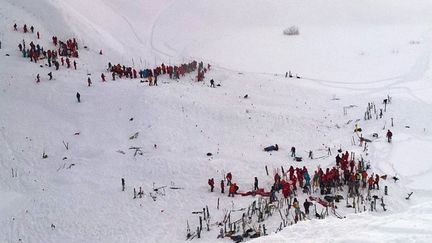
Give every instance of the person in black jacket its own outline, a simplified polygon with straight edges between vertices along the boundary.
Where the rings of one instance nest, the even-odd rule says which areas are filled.
[[[309,212],[309,207],[311,206],[311,202],[309,202],[306,198],[305,201],[303,205],[305,209],[305,214],[307,214],[308,216]]]
[[[264,147],[264,151],[268,152],[273,151],[278,151],[278,149],[279,149],[277,144],[269,146],[265,148]]]
[[[296,150],[295,147],[291,147],[291,157],[295,157],[296,156],[295,153]]]

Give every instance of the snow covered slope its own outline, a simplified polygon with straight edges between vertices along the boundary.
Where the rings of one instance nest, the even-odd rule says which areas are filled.
[[[341,209],[346,219],[330,218],[301,222],[278,233],[254,240],[260,242],[306,241],[411,242],[430,242],[432,221],[432,168],[430,161],[432,138],[429,126],[432,122],[431,76],[432,28],[432,2],[425,0],[336,1],[264,0],[137,1],[117,0],[70,1],[48,0],[3,0],[0,9],[0,140],[0,242],[144,242],[184,242],[187,220],[194,231],[199,218],[191,213],[208,205],[213,222],[223,220],[224,210],[246,208],[253,199],[249,197],[228,198],[218,192],[210,193],[206,179],[214,177],[218,183],[229,170],[242,191],[251,190],[255,175],[260,179],[260,185],[269,189],[272,183],[273,172],[283,166],[307,166],[311,172],[319,165],[325,167],[334,165],[334,158],[308,159],[298,165],[288,155],[290,146],[296,146],[300,155],[306,158],[308,150],[313,150],[316,157],[324,155],[327,145],[335,152],[340,147],[363,155],[377,174],[397,175],[400,179],[396,184],[391,180],[381,182],[389,187],[388,211],[354,214],[353,210]],[[162,75],[158,87],[148,87],[137,79],[100,82],[99,75],[106,70],[108,61],[143,68],[161,64],[180,64],[195,59],[214,65],[203,83],[194,82],[192,74],[175,81]],[[50,48],[53,34],[62,39],[76,38],[81,48],[77,71],[61,67],[59,71],[32,63],[21,57],[16,45],[25,38],[27,44],[32,40]],[[383,119],[364,121],[363,117],[368,101],[380,105],[388,93],[394,98]],[[368,155],[360,147],[351,145],[354,123],[357,118],[367,137],[376,132],[380,137],[369,145]],[[13,23],[33,25],[42,35],[41,41],[33,35],[13,31]],[[213,225],[198,241],[215,242],[231,240],[216,240],[219,229]],[[394,117],[393,144],[386,143],[384,126],[388,128]],[[283,29],[296,24],[300,30],[300,36],[283,36]],[[263,147],[277,142],[282,150],[271,154],[262,152]],[[133,200],[133,188],[144,190],[144,198]],[[276,219],[265,222],[273,233],[280,222]],[[289,69],[303,79],[287,79],[283,76]],[[131,146],[141,146],[144,154],[134,157]],[[221,86],[214,89],[208,87],[211,77]],[[94,86],[86,87],[87,73],[92,77]],[[121,177],[126,179],[126,192],[121,192]],[[36,86],[34,79],[39,72],[43,81]],[[81,92],[82,103],[76,103],[75,92]],[[55,80],[48,81],[46,74],[52,70]],[[132,141],[128,138],[136,132],[140,135]],[[413,195],[409,201],[404,199],[411,190]],[[342,108],[351,105],[346,116]],[[152,189],[167,186],[157,193]],[[270,176],[263,169],[267,164]],[[49,158],[41,159],[44,151]],[[215,208],[220,197],[220,209]]]

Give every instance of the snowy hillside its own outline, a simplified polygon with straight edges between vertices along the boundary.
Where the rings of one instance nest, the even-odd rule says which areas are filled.
[[[355,163],[362,159],[372,167],[366,173],[388,176],[380,181],[380,189],[371,191],[378,199],[376,210],[370,211],[369,201],[354,206],[351,197],[347,203],[347,186],[337,193],[344,197],[335,210],[323,219],[317,219],[315,215],[326,211],[316,200],[307,219],[294,223],[294,211],[277,203],[284,215],[277,210],[263,222],[256,222],[254,214],[247,226],[256,230],[266,224],[266,236],[246,240],[252,242],[430,242],[432,238],[432,166],[430,162],[432,147],[432,68],[432,1],[370,0],[332,1],[328,0],[218,1],[77,0],[71,1],[47,0],[2,0],[0,9],[0,242],[185,242],[188,226],[194,235],[204,208],[208,207],[210,231],[204,223],[200,238],[196,236],[190,241],[213,242],[234,242],[228,237],[217,239],[229,213],[241,233],[241,219],[252,203],[268,200],[267,196],[228,196],[228,187],[220,194],[220,183],[230,171],[241,193],[254,190],[254,177],[259,178],[259,187],[269,193],[276,173],[287,172],[290,166],[307,168],[311,177],[318,166],[324,169],[334,167],[338,149],[355,153]],[[190,63],[194,60],[212,65],[202,82],[196,82],[196,70],[174,80],[164,73],[158,77],[158,86],[151,86],[142,78],[112,78],[108,63],[125,65],[137,70]],[[24,40],[27,46],[32,42],[47,49],[58,50],[51,40],[54,35],[63,41],[76,38],[80,58],[70,58],[78,64],[76,69],[61,64],[58,71],[44,59],[34,64],[19,51],[18,46]],[[300,35],[285,36],[282,31],[293,25],[299,26]],[[377,107],[368,121],[364,119],[369,102]],[[297,163],[289,154],[293,145],[302,161]],[[301,205],[309,196],[299,190],[296,195]],[[279,144],[279,151],[267,153],[262,148]],[[208,178],[215,178],[215,192],[210,192]],[[23,25],[34,26],[34,33],[23,33]],[[372,141],[359,147],[359,135]],[[379,114],[389,96],[391,100],[380,119]],[[387,142],[386,133],[389,128],[393,133],[392,143]],[[276,192],[277,202],[284,202],[282,192]],[[134,199],[134,189],[138,192],[141,187],[143,194]],[[210,88],[210,79],[215,80],[216,88]],[[125,178],[125,191],[122,190],[121,178]],[[356,123],[363,131],[354,133]],[[361,187],[361,194],[366,195],[368,190]],[[323,198],[318,191],[311,196]],[[382,197],[387,211],[380,206]],[[284,76],[290,70],[294,78]],[[388,186],[388,195],[384,195],[384,186]],[[309,151],[313,152],[313,159],[308,158]],[[108,80],[102,83],[101,74]],[[47,77],[52,71],[53,81]],[[76,92],[81,94],[78,104]]]

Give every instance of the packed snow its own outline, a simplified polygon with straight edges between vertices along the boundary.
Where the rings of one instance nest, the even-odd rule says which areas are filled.
[[[211,226],[190,241],[215,242],[234,242],[228,237],[217,239],[221,227],[217,225],[231,209],[233,221],[238,220],[253,201],[261,196],[229,196],[220,193],[219,183],[229,171],[242,192],[253,190],[254,177],[258,177],[260,186],[269,191],[273,183],[274,174],[284,168],[306,166],[311,176],[318,166],[333,168],[338,149],[353,152],[371,165],[370,173],[388,176],[373,193],[385,199],[386,211],[378,204],[376,211],[347,209],[345,199],[336,205],[341,219],[330,213],[325,219],[316,219],[312,208],[310,218],[292,225],[292,212],[287,226],[278,231],[282,218],[277,211],[263,222],[267,227],[267,234],[249,242],[430,242],[432,238],[432,167],[430,160],[432,141],[431,55],[432,51],[432,2],[425,0],[335,0],[212,1],[84,0],[65,1],[51,0],[2,0],[0,11],[0,242],[185,242],[188,223],[193,234],[202,215],[193,213],[208,207]],[[150,86],[141,79],[111,79],[107,62],[137,68],[154,68],[161,64],[178,65],[194,61],[212,65],[203,82],[196,82],[196,71],[176,80],[162,74],[158,79],[158,86]],[[48,49],[56,49],[51,40],[52,35],[64,40],[76,38],[80,50],[76,70],[62,66],[57,70],[42,59],[36,64],[23,57],[17,46],[24,39],[27,45],[32,41]],[[372,102],[381,110],[388,95],[391,99],[382,118],[363,119],[368,103]],[[371,140],[366,150],[359,145],[355,124],[362,128],[362,136]],[[300,35],[288,36],[282,32],[292,25],[299,26]],[[41,40],[33,33],[22,33],[23,24],[31,25],[41,34]],[[289,154],[293,145],[303,160],[297,163]],[[279,151],[266,153],[263,147],[279,144]],[[133,190],[142,187],[143,197],[133,199]],[[215,179],[215,191],[211,193],[207,181],[210,177]],[[387,128],[393,131],[392,143],[388,143],[386,137]],[[301,204],[307,196],[299,191],[298,197]],[[285,78],[287,71],[300,78]],[[314,159],[308,159],[308,150],[313,150]],[[210,88],[210,79],[215,80],[216,88]],[[125,178],[125,191],[122,191],[121,178]],[[87,87],[87,77],[93,81],[92,87]],[[74,97],[78,91],[81,95],[81,103]],[[107,82],[101,82],[101,73],[106,75]],[[48,72],[53,72],[53,80],[48,80]],[[258,228],[262,223],[253,222],[252,227]],[[331,148],[332,156],[327,156],[327,148]],[[388,186],[388,195],[384,195],[384,186]],[[130,147],[140,147],[138,154]],[[42,82],[35,83],[38,73]]]

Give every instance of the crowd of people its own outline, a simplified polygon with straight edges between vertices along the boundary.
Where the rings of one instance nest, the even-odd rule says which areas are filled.
[[[164,63],[152,69],[148,68],[140,69],[138,70],[132,67],[119,64],[113,65],[109,61],[108,66],[108,70],[111,74],[112,80],[116,80],[116,78],[124,78],[137,79],[138,77],[141,79],[146,79],[150,85],[157,85],[157,80],[160,75],[168,75],[170,79],[179,79],[189,73],[197,71],[197,75],[196,77],[197,81],[202,81],[204,78],[204,74],[210,69],[211,65],[209,63],[205,69],[203,62],[199,63],[195,60],[189,63],[185,63],[178,65],[165,65]],[[102,81],[106,81],[104,74],[101,74]]]
[[[336,157],[336,164],[331,168],[326,168],[325,171],[319,167],[315,170],[312,178],[310,175],[306,166],[301,167],[296,167],[290,166],[286,173],[283,172],[282,175],[275,173],[274,178],[274,182],[270,190],[270,195],[274,197],[273,192],[277,192],[281,191],[284,199],[296,194],[299,188],[305,193],[310,194],[318,191],[321,195],[331,194],[333,189],[334,191],[341,190],[341,186],[348,185],[348,192],[353,195],[359,194],[359,188],[379,189],[379,182],[380,178],[378,174],[373,174],[369,176],[367,172],[369,165],[360,160],[356,164],[353,159],[349,159],[349,154],[347,150],[345,153],[338,154]],[[225,178],[227,187],[230,186],[230,192],[234,191],[230,196],[237,193],[238,189],[237,184],[232,182],[232,173],[228,172]],[[214,184],[214,178],[209,179],[209,184],[213,192]],[[255,176],[254,186],[254,190],[258,190],[258,180]],[[224,179],[221,182],[221,193],[224,193]],[[234,186],[231,191],[232,184]]]
[[[72,68],[77,69],[77,63],[75,59],[79,57],[78,50],[78,44],[75,38],[67,39],[69,40],[63,41],[59,40],[57,36],[52,36],[52,43],[54,46],[54,48],[45,48],[39,44],[32,41],[27,45],[24,38],[18,45],[18,50],[22,53],[22,57],[27,58],[32,62],[38,63],[41,60],[45,60],[48,62],[46,64],[50,67],[54,66],[55,70],[59,70],[60,66],[66,66],[66,68]],[[32,25],[29,29],[25,23],[22,29],[23,33],[34,33],[34,28]],[[53,79],[52,71],[48,73],[49,80]],[[40,76],[41,75],[37,74],[36,81],[38,84],[40,81]],[[14,24],[14,30],[19,32],[17,24]],[[38,30],[36,34],[38,40],[40,38],[40,34]]]
[[[58,38],[57,36],[53,36],[52,39],[52,43],[57,47],[58,45],[58,55],[71,58],[72,57],[77,58],[79,57],[78,52],[78,44],[75,38],[69,39],[65,42],[58,40]]]
[[[77,69],[77,64],[75,60],[71,61],[71,57],[78,58],[78,46],[74,38],[69,40],[65,43],[61,41],[57,43],[57,39],[53,37],[53,41],[54,45],[59,45],[58,49],[49,49],[47,50],[38,44],[34,44],[33,40],[29,44],[28,48],[24,39],[18,44],[18,48],[24,58],[29,58],[31,62],[39,63],[37,62],[42,59],[46,59],[49,67],[53,65],[55,66],[56,70],[58,70],[61,62],[62,67],[66,64],[67,68],[71,68],[72,63],[75,69]]]
[[[113,65],[109,61],[108,66],[108,70],[111,74],[112,80],[116,80],[116,78],[141,79],[145,79],[151,85],[158,86],[158,77],[161,75],[168,75],[170,79],[179,79],[190,73],[197,72],[195,77],[197,81],[203,81],[205,73],[209,71],[211,67],[211,65],[204,66],[203,62],[199,62],[195,61],[178,65],[165,65],[164,63],[152,69],[150,68],[139,69],[139,70],[129,66],[119,64]],[[79,57],[78,49],[78,44],[75,38],[72,38],[65,41],[59,40],[57,36],[52,36],[51,40],[55,48],[45,48],[39,44],[35,44],[32,40],[27,46],[24,39],[18,44],[18,48],[24,58],[29,58],[31,62],[37,63],[41,60],[46,60],[49,67],[54,66],[56,70],[59,70],[60,66],[65,66],[70,69],[73,65],[74,69],[77,69],[77,63],[75,59]],[[29,29],[25,23],[22,28],[23,33],[34,33],[34,28],[32,25]],[[105,74],[101,73],[101,78],[102,82],[107,81]],[[19,31],[18,25],[14,24],[14,30]],[[37,76],[37,83],[41,82],[39,73]],[[48,74],[50,81],[52,78],[52,71]],[[37,31],[37,38],[40,39],[40,33]],[[214,87],[214,81],[212,80],[212,87]],[[89,81],[88,87],[92,84]],[[103,54],[101,50],[99,54]]]
[[[258,179],[256,176],[254,179],[254,190],[247,192],[239,192],[239,186],[233,180],[232,172],[227,173],[224,179],[220,183],[220,192],[223,194],[225,190],[225,186],[229,188],[229,197],[233,197],[236,195],[248,196],[249,195],[258,195],[270,197],[270,202],[278,200],[277,193],[284,199],[294,198],[292,205],[295,210],[299,209],[300,205],[297,199],[298,193],[303,193],[310,197],[313,194],[328,195],[330,194],[335,195],[343,191],[343,186],[348,187],[348,197],[359,196],[361,192],[360,188],[364,189],[369,194],[371,190],[379,190],[380,178],[386,178],[386,176],[381,177],[377,174],[369,174],[370,165],[361,160],[355,163],[354,158],[350,158],[348,150],[344,153],[340,152],[335,158],[335,165],[329,168],[324,169],[318,166],[311,176],[306,166],[298,167],[290,166],[286,172],[282,167],[282,173],[275,172],[272,185],[269,191],[265,192],[265,188],[259,188]],[[311,202],[306,199],[304,203],[304,212],[308,215]],[[214,189],[214,177],[208,180],[212,193]]]

